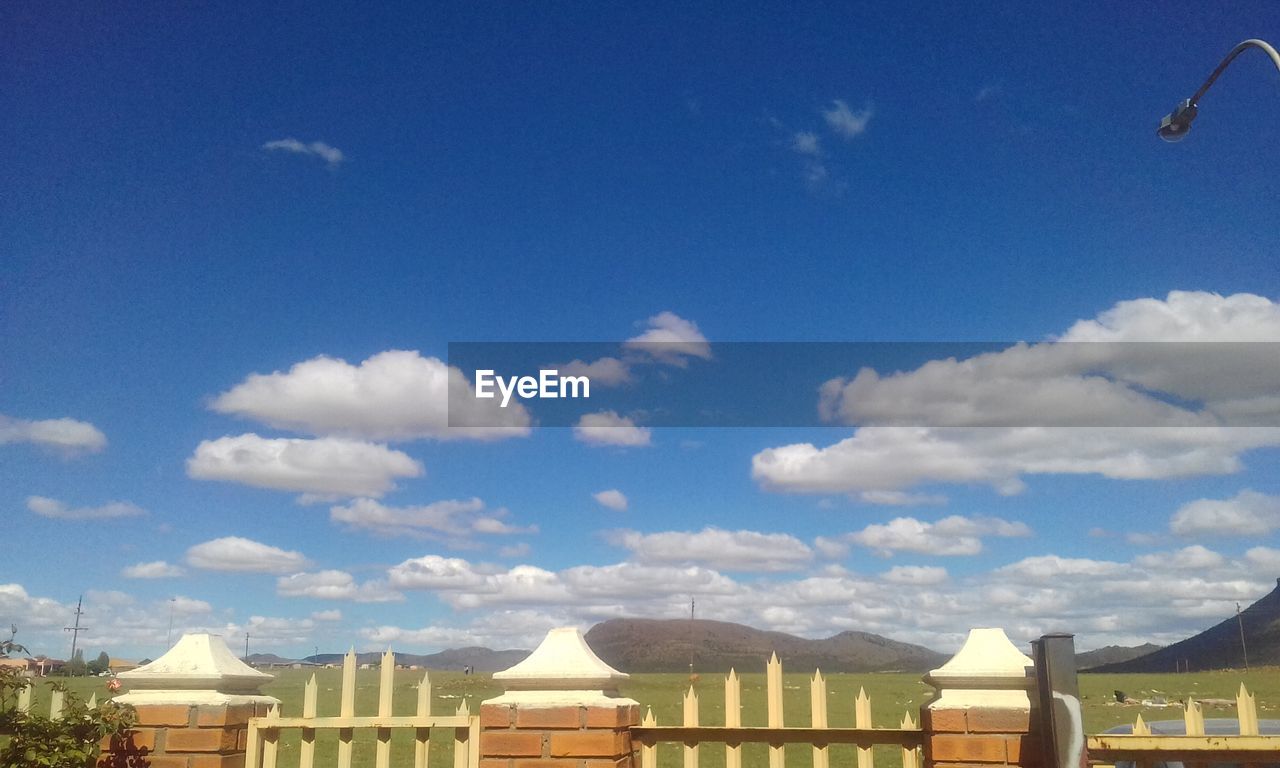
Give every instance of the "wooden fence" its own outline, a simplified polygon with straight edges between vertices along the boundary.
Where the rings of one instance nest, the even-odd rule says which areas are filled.
[[[54,689],[51,694],[49,718],[55,720],[60,719],[63,713],[65,697],[64,692]],[[27,713],[31,712],[34,684],[28,683],[19,693],[17,700],[17,709],[22,712]],[[94,692],[86,703],[87,709],[95,709],[97,705],[97,696]]]
[[[903,768],[919,768],[922,733],[907,712],[897,729],[873,728],[871,724],[871,703],[863,689],[855,701],[855,728],[833,728],[828,726],[826,681],[819,670],[810,680],[811,721],[807,727],[785,727],[783,717],[782,665],[774,653],[766,668],[766,703],[767,725],[763,727],[745,727],[741,725],[741,689],[739,676],[732,669],[725,680],[725,722],[723,726],[705,726],[700,724],[697,693],[691,686],[684,696],[683,723],[679,726],[658,726],[650,709],[640,726],[631,729],[633,740],[640,744],[641,768],[657,768],[657,745],[661,742],[683,743],[683,768],[697,768],[699,745],[705,743],[725,744],[725,768],[742,768],[742,745],[749,743],[768,744],[768,768],[783,768],[787,744],[809,745],[813,751],[813,768],[829,768],[829,745],[851,744],[857,746],[857,768],[874,768],[873,747],[878,745],[901,746]]]
[[[1087,750],[1091,762],[1113,763],[1121,761],[1132,762],[1140,768],[1144,765],[1176,761],[1188,764],[1227,763],[1242,764],[1280,762],[1280,735],[1260,736],[1256,698],[1241,684],[1236,700],[1237,707],[1236,734],[1220,734],[1206,735],[1205,720],[1201,703],[1189,699],[1184,709],[1184,735],[1155,735],[1139,713],[1131,734],[1102,734],[1087,736]]]
[[[389,768],[391,764],[391,736],[394,729],[414,729],[414,768],[427,768],[432,729],[452,730],[453,750],[453,768],[477,768],[479,763],[479,718],[470,714],[464,700],[453,715],[432,715],[430,678],[426,673],[418,687],[415,715],[397,716],[392,715],[395,663],[392,651],[385,652],[381,660],[377,715],[359,716],[355,714],[355,685],[356,657],[353,649],[344,657],[338,717],[317,717],[317,684],[314,674],[305,687],[302,715],[298,717],[284,717],[275,706],[266,716],[250,719],[246,747],[246,768],[276,768],[281,729],[302,729],[298,768],[314,768],[316,731],[325,729],[338,731],[336,763],[324,762],[337,768],[352,768],[354,729],[371,729],[376,732],[375,768]]]

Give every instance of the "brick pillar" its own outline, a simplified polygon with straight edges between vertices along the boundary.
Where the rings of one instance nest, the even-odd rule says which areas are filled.
[[[118,676],[131,690],[113,700],[133,706],[137,713],[137,727],[121,737],[105,740],[98,768],[122,768],[145,765],[151,768],[240,768],[244,765],[248,719],[266,714],[269,707],[279,700],[256,692],[272,676],[256,671],[236,659],[220,636],[204,634],[185,635],[172,649],[154,662]]]
[[[1001,629],[973,629],[959,652],[947,663],[925,676],[925,681],[937,689],[935,697],[921,708],[925,768],[993,768],[997,766],[1021,766],[1025,768],[1042,768],[1038,706],[1034,707],[1035,674],[1032,660],[1016,648]]]
[[[528,659],[493,677],[507,688],[505,694],[481,703],[481,730],[479,742],[481,768],[631,768],[634,757],[629,728],[640,723],[639,703],[617,694],[617,683],[628,678],[596,657],[576,628],[553,629]]]

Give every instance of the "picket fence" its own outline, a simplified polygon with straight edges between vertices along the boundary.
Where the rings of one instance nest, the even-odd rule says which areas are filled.
[[[51,694],[49,718],[55,720],[61,718],[63,712],[65,699],[64,692],[54,689]],[[19,693],[17,700],[17,709],[28,714],[31,710],[34,684],[28,683]],[[97,696],[94,692],[86,703],[87,709],[95,709],[97,705]]]
[[[905,713],[899,729],[872,728],[871,703],[863,688],[855,701],[855,728],[833,728],[828,726],[826,680],[818,670],[810,680],[811,721],[808,727],[784,727],[782,664],[774,653],[766,666],[766,705],[767,725],[763,727],[742,727],[741,722],[741,685],[737,672],[732,669],[724,681],[725,725],[721,726],[700,726],[698,696],[692,685],[684,695],[682,726],[658,726],[651,710],[647,712],[640,726],[631,728],[633,741],[640,743],[641,768],[658,768],[657,744],[671,742],[683,744],[683,768],[698,768],[698,745],[705,743],[725,744],[725,768],[742,768],[742,744],[761,743],[768,745],[768,768],[784,768],[786,744],[809,745],[813,751],[813,768],[829,768],[829,745],[849,744],[857,746],[857,768],[874,768],[873,746],[882,745],[902,747],[902,768],[919,768],[922,733],[909,713]]]
[[[470,714],[464,700],[453,715],[432,715],[431,710],[431,683],[426,673],[418,686],[415,715],[393,716],[393,701],[395,661],[392,651],[385,652],[381,658],[377,715],[355,715],[356,675],[356,657],[353,649],[344,657],[338,716],[317,717],[318,688],[314,674],[305,687],[302,715],[297,717],[285,717],[274,706],[265,717],[251,719],[248,727],[245,768],[276,768],[281,730],[286,729],[301,729],[299,768],[314,768],[316,732],[320,730],[337,730],[336,768],[351,768],[355,729],[371,729],[375,731],[375,768],[390,768],[392,731],[398,729],[414,729],[414,768],[428,768],[432,729],[451,729],[453,744],[453,768],[479,768],[479,717]]]
[[[1276,763],[1280,752],[1280,735],[1260,736],[1256,699],[1242,683],[1236,698],[1238,734],[1206,735],[1202,704],[1190,698],[1184,708],[1185,735],[1155,735],[1139,713],[1130,734],[1101,734],[1086,737],[1089,760],[1111,763],[1130,760],[1140,766],[1158,763],[1177,762],[1192,764],[1227,763],[1231,764]]]

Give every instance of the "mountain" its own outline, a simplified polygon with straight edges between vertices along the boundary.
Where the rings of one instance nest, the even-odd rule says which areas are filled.
[[[1108,646],[1090,651],[1077,654],[1076,659],[1077,669],[1081,671],[1091,671],[1095,668],[1106,665],[1125,662],[1151,653],[1163,647],[1150,643],[1137,646],[1130,647],[1120,646]]]
[[[1240,613],[1239,618],[1232,615],[1203,632],[1135,659],[1106,665],[1090,670],[1094,672],[1171,672],[1181,669],[1196,671],[1245,667],[1241,639],[1242,625],[1249,666],[1280,665],[1280,578],[1276,588]]]
[[[286,665],[294,663],[295,660],[286,658],[273,654],[254,653],[247,657],[247,662],[252,666]]]
[[[601,659],[623,672],[686,672],[692,660],[693,672],[726,672],[732,667],[741,672],[762,671],[771,653],[776,652],[788,671],[806,672],[819,668],[826,672],[908,671],[923,672],[939,666],[949,657],[923,647],[899,642],[875,634],[847,631],[825,639],[810,640],[779,632],[764,631],[733,623],[703,620],[612,619],[595,625],[585,636],[588,643]]]
[[[469,666],[476,672],[493,672],[505,669],[521,661],[532,652],[525,650],[494,650],[483,647],[464,647],[423,655],[395,652],[395,664],[442,670],[460,671]],[[304,661],[322,665],[330,664],[341,665],[343,661],[343,654],[330,654],[309,655]],[[357,664],[369,664],[376,666],[381,663],[382,654],[378,652],[357,653]]]

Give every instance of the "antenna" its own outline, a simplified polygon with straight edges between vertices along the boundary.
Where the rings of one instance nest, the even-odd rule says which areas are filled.
[[[689,633],[689,645],[690,649],[689,666],[689,672],[692,676],[694,667],[694,625],[696,610],[696,599],[691,596]]]
[[[171,640],[173,627],[174,607],[177,599],[171,596],[169,603],[169,619],[168,632],[166,638],[166,648],[171,648],[172,644]]]
[[[245,640],[245,653],[244,660],[247,665],[249,656],[249,646],[250,634],[246,631]]]
[[[74,613],[75,619],[74,626],[70,627],[64,627],[64,631],[72,632],[73,637],[71,653],[71,658],[74,659],[76,655],[79,633],[83,632],[87,632],[89,628],[80,626],[80,620],[83,613],[82,608],[83,596],[81,595],[78,600],[77,607]]]

